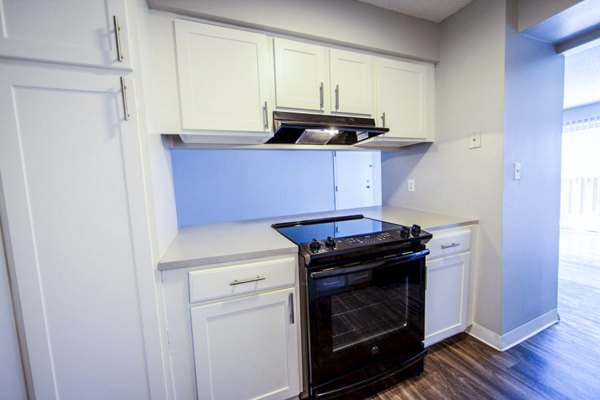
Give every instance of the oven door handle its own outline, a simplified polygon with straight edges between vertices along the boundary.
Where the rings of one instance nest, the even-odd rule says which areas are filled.
[[[366,264],[362,264],[351,267],[332,268],[321,271],[313,272],[309,275],[313,279],[318,279],[328,277],[348,274],[367,270],[371,270],[391,263],[401,263],[415,260],[427,256],[430,252],[429,248],[424,250],[403,255],[376,262]]]

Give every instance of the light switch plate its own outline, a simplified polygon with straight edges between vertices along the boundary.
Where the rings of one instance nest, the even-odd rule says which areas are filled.
[[[514,163],[513,178],[515,180],[520,180],[521,178],[521,164],[520,162],[516,162]]]
[[[469,141],[469,149],[480,148],[481,146],[481,133],[482,132],[478,131],[477,132],[473,132],[470,134]]]
[[[409,179],[408,182],[408,191],[411,192],[415,192],[415,180],[413,179]]]

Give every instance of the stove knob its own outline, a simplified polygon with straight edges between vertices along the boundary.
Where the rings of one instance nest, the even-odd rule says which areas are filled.
[[[415,224],[413,224],[410,231],[411,231],[412,236],[419,236],[421,232],[421,227],[419,225]]]
[[[309,246],[309,247],[312,252],[316,252],[320,250],[321,249],[321,245],[319,241],[317,239],[313,239]]]
[[[330,236],[328,236],[326,242],[325,240],[325,245],[330,248],[335,248],[336,244],[336,242],[334,238]]]
[[[406,226],[402,226],[401,231],[400,229],[400,234],[401,238],[408,238],[410,235],[410,228]]]

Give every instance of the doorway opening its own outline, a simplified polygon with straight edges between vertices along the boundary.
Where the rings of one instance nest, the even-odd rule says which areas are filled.
[[[558,306],[561,319],[579,329],[596,331],[600,326],[596,320],[597,313],[600,308],[600,45],[565,57],[565,91],[563,121],[561,192],[560,247]]]

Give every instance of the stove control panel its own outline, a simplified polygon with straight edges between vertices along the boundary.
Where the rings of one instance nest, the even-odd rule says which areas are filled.
[[[399,229],[369,234],[347,237],[334,238],[330,236],[323,240],[320,240],[315,238],[310,242],[302,244],[311,254],[331,253],[340,250],[346,250],[375,244],[395,241],[400,242],[404,242],[424,240],[428,241],[431,236],[428,232],[422,230],[421,227],[415,224],[411,227],[403,226]]]

